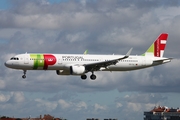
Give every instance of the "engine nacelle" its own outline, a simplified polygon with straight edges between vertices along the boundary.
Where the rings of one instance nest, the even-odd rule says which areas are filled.
[[[70,66],[70,74],[73,75],[81,75],[85,73],[85,67],[83,66]]]

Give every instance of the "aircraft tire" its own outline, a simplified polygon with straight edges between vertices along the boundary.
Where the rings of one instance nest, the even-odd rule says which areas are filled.
[[[26,75],[23,75],[22,78],[25,79],[26,77]]]
[[[97,79],[96,78],[96,75],[93,74],[89,77],[93,80]]]
[[[85,80],[87,77],[86,75],[81,75],[81,79]]]

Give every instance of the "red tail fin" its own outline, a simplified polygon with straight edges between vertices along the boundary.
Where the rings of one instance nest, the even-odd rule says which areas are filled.
[[[164,51],[165,49],[168,36],[168,34],[167,33],[164,33],[160,34],[160,35],[149,48],[145,53],[146,54],[142,54],[148,56],[146,55],[150,56],[148,55],[158,57],[163,57]]]
[[[166,42],[168,37],[168,34],[166,33],[162,33],[154,43],[154,56],[159,57],[163,57],[164,51],[166,46]]]

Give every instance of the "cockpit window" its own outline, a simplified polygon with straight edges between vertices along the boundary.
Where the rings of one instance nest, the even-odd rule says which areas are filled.
[[[13,57],[9,60],[19,60],[19,58],[15,57]]]

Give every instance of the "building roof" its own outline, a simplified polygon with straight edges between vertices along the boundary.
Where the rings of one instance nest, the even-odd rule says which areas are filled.
[[[165,106],[160,106],[156,107],[155,105],[154,109],[153,109],[149,112],[180,112],[180,109],[178,107],[177,109],[173,108],[169,108]]]

